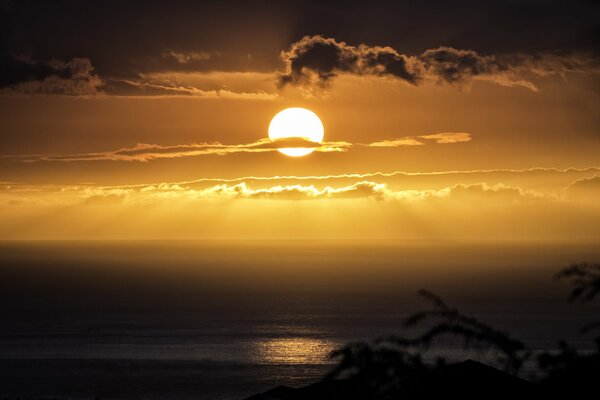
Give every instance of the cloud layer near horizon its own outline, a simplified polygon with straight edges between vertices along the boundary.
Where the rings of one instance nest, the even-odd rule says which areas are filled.
[[[419,174],[393,173],[348,174],[335,177],[248,177],[229,180],[213,178],[194,181],[122,186],[76,185],[31,185],[5,182],[0,184],[0,238],[8,239],[73,238],[164,238],[221,237],[225,238],[266,237],[290,238],[305,237],[367,238],[371,237],[440,238],[488,238],[513,240],[522,236],[530,240],[547,239],[600,238],[600,208],[597,202],[599,168],[576,170],[533,169],[529,170],[453,171]],[[399,177],[422,180],[419,184],[406,184],[411,181],[393,181]],[[540,186],[539,181],[550,181],[551,187]]]
[[[487,204],[508,204],[524,202],[557,200],[557,196],[548,196],[536,191],[501,184],[489,185],[483,182],[474,184],[459,184],[441,189],[411,190],[397,190],[390,188],[386,183],[365,180],[346,185],[337,186],[306,184],[295,184],[254,187],[245,182],[230,184],[226,183],[209,186],[201,189],[196,189],[184,184],[171,184],[167,183],[134,187],[113,187],[73,186],[69,187],[5,185],[0,191],[0,195],[4,198],[6,206],[29,205],[122,205],[165,204],[169,202],[256,200],[302,201],[327,200],[367,200],[409,202],[428,202],[432,201],[458,205],[464,201],[482,201]]]
[[[88,203],[103,199],[134,203],[163,200],[231,200],[242,199],[289,200],[369,199],[380,201],[414,201],[464,199],[476,199],[482,196],[486,202],[507,203],[526,201],[566,201],[578,199],[586,200],[600,190],[600,168],[562,170],[548,169],[460,171],[452,171],[435,173],[409,174],[400,172],[386,173],[351,174],[327,176],[271,177],[243,177],[231,179],[209,178],[186,182],[166,182],[154,184],[117,186],[77,185],[30,185],[7,182],[0,182],[0,194],[5,201],[13,196],[27,198],[34,201],[43,199],[52,200],[49,204],[67,204]],[[417,190],[413,185],[394,183],[394,177],[425,179],[438,178],[447,184],[442,186],[433,179]],[[532,189],[527,183],[542,177],[553,178],[555,182],[551,187],[536,186]],[[519,178],[521,183],[517,184],[511,175]],[[511,181],[515,183],[506,184],[501,181]]]

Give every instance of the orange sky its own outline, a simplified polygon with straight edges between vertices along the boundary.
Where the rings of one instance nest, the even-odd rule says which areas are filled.
[[[309,26],[285,44],[262,31],[253,31],[256,37],[265,37],[263,52],[241,40],[234,49],[221,37],[211,46],[202,41],[194,45],[173,36],[168,45],[144,48],[145,54],[126,58],[118,45],[114,50],[115,65],[108,63],[110,52],[97,42],[95,28],[89,28],[89,47],[57,48],[55,56],[14,50],[23,44],[18,41],[5,48],[1,60],[12,74],[0,83],[0,239],[42,238],[329,237],[509,238],[599,239],[600,207],[594,199],[600,192],[600,100],[597,57],[581,44],[564,43],[559,53],[533,37],[522,36],[532,49],[519,48],[512,52],[478,44],[472,37],[449,42],[426,36],[416,42],[365,35],[364,42],[340,27],[338,35],[314,35]],[[304,158],[282,156],[267,139],[267,129],[272,116],[288,107],[304,107],[317,113],[325,127],[325,145]],[[40,45],[45,39],[38,36],[29,47],[51,49]],[[286,30],[279,23],[270,30]],[[285,6],[272,13],[287,13]]]
[[[277,238],[312,237],[524,238],[583,239],[600,237],[600,206],[593,200],[600,190],[597,156],[600,152],[597,128],[598,95],[592,88],[595,76],[576,76],[542,80],[539,92],[478,82],[463,88],[430,86],[415,88],[384,78],[342,76],[322,93],[306,99],[296,88],[277,90],[274,83],[257,82],[260,90],[271,88],[274,99],[208,99],[192,97],[129,98],[107,95],[77,97],[34,95],[2,98],[2,131],[15,133],[4,137],[2,168],[2,238],[184,238],[207,237],[234,238],[272,237]],[[316,112],[324,123],[326,140],[353,144],[339,152],[319,152],[297,159],[274,152],[190,155],[177,146],[216,142],[228,145],[245,145],[265,138],[269,121],[275,113],[289,106],[303,106]],[[108,154],[140,143],[151,144],[158,148],[176,146],[172,156],[141,161],[102,160],[86,161],[48,161],[45,157],[83,158],[89,153]],[[401,138],[401,143],[436,133],[463,136],[463,141],[449,143],[420,139],[421,144],[384,147],[355,146]],[[276,176],[315,176],[311,179],[251,180],[249,176],[268,178]],[[376,173],[410,173],[414,175],[368,175]],[[331,175],[368,174],[344,178]],[[443,175],[422,173],[454,171]],[[536,166],[552,170],[535,171]],[[217,179],[237,179],[231,183]]]
[[[484,82],[474,82],[470,88],[439,87],[433,86],[415,88],[383,78],[364,78],[342,77],[325,93],[316,98],[304,98],[294,89],[276,90],[273,74],[271,83],[259,81],[258,90],[269,89],[276,96],[272,99],[208,99],[192,97],[156,98],[124,98],[106,95],[84,98],[53,96],[3,97],[0,122],[2,131],[12,133],[3,137],[2,180],[47,183],[95,182],[104,184],[125,183],[146,183],[205,177],[234,177],[248,174],[253,175],[327,174],[334,173],[387,171],[437,171],[461,169],[556,167],[562,168],[595,166],[600,147],[597,130],[599,102],[598,95],[593,89],[596,77],[573,76],[543,80],[537,93],[527,89],[501,87]],[[471,134],[472,142],[450,145],[409,146],[391,149],[353,149],[341,154],[314,154],[303,160],[290,159],[277,154],[233,154],[225,157],[209,156],[163,160],[143,164],[127,162],[81,162],[76,166],[59,162],[25,163],[26,158],[6,157],[10,155],[45,154],[74,154],[117,150],[141,143],[169,146],[216,141],[233,145],[249,143],[265,138],[269,121],[279,111],[289,106],[302,106],[317,112],[325,126],[325,136],[327,141],[370,142],[443,132],[466,132]]]

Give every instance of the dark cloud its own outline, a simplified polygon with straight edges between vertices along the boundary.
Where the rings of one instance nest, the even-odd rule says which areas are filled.
[[[283,0],[276,2],[264,0],[207,0],[203,1],[175,0],[168,3],[156,0],[133,0],[125,2],[113,0],[80,2],[71,0],[38,1],[34,0],[20,0],[7,3],[0,15],[0,52],[7,54],[28,54],[39,61],[57,58],[66,60],[83,55],[91,58],[100,76],[115,78],[134,78],[138,73],[162,71],[169,69],[227,70],[272,71],[278,67],[277,53],[302,36],[320,33],[327,37],[343,38],[349,43],[385,44],[408,54],[419,54],[426,50],[440,46],[474,50],[481,54],[536,53],[560,50],[598,52],[598,43],[600,8],[597,2],[586,0],[553,1],[535,0],[506,0],[501,2],[424,0],[417,2],[392,2],[384,0],[352,1]],[[177,52],[180,60],[191,60],[184,63],[162,55]],[[401,63],[391,63],[400,69],[391,73],[400,74],[403,70]],[[210,58],[189,56],[211,54]],[[384,57],[396,58],[393,54],[384,53]],[[377,64],[391,64],[380,59]]]
[[[54,74],[61,73],[46,64],[22,60],[15,57],[4,55],[0,55],[0,88],[4,88],[27,81],[40,80]]]
[[[79,95],[96,95],[104,82],[94,73],[93,66],[88,58],[74,58],[68,61],[53,60],[46,62],[41,62],[12,56],[2,55],[0,59],[0,91],[15,93],[33,93]]]
[[[533,90],[537,90],[533,80],[543,77],[552,76],[566,77],[567,73],[600,73],[600,58],[589,52],[551,52],[536,54],[508,54],[484,56],[470,50],[459,50],[451,48],[442,47],[434,50],[428,50],[419,57],[423,62],[431,77],[445,83],[454,84],[461,84],[474,78],[488,80],[503,86],[521,86]]]
[[[462,50],[446,47],[439,47],[441,48],[427,50],[419,56],[419,60],[423,63],[424,68],[428,71],[430,75],[441,81],[452,84],[457,83],[463,83],[476,76],[483,75],[490,75],[504,73],[510,70],[509,66],[502,64],[494,56],[482,56],[471,50]]]
[[[295,53],[294,66],[308,65],[304,74],[299,67],[282,76],[282,82],[293,83],[305,79],[310,71],[317,74],[316,82],[327,82],[338,73],[355,73],[395,77],[416,85],[435,72],[439,81],[459,84],[476,76],[482,78],[497,76],[497,83],[533,87],[526,79],[514,79],[515,65],[526,64],[541,72],[555,68],[557,62],[566,66],[565,58],[523,59],[504,57],[509,54],[543,54],[559,52],[598,54],[600,8],[596,2],[583,0],[560,1],[524,0],[508,0],[500,2],[423,0],[418,2],[360,1],[295,1],[239,0],[173,1],[168,4],[155,0],[121,2],[116,0],[80,2],[69,0],[43,1],[21,0],[7,3],[0,15],[0,54],[27,55],[29,60],[42,60],[35,66],[11,66],[12,60],[1,68],[11,68],[13,75],[2,74],[4,82],[25,73],[29,77],[38,77],[20,89],[31,91],[56,92],[73,90],[73,86],[57,72],[45,85],[40,85],[49,71],[45,61],[53,59],[70,60],[81,55],[93,60],[94,69],[107,83],[139,79],[140,74],[170,71],[247,71],[269,73],[281,67],[276,54],[303,36],[322,32],[322,38],[335,37],[356,45],[354,50],[323,40]],[[74,90],[88,92],[98,86],[80,79]],[[471,53],[452,52],[448,49],[473,49]],[[423,60],[415,60],[406,54],[423,55]],[[105,86],[104,91],[112,93],[111,86]]]
[[[141,73],[175,70],[214,71],[272,71],[277,65],[277,53],[291,41],[284,32],[289,23],[287,5],[265,1],[226,1],[206,0],[201,2],[176,0],[165,6],[165,2],[154,0],[122,2],[114,0],[81,2],[69,0],[57,0],[49,2],[32,0],[21,0],[13,3],[10,10],[0,13],[0,52],[6,54],[25,54],[36,60],[62,59],[66,60],[83,55],[91,59],[98,74],[104,78],[135,78]],[[208,60],[200,54],[211,54]],[[189,59],[188,63],[180,63],[181,59]],[[165,56],[176,52],[177,57]]]
[[[286,71],[280,75],[280,84],[306,84],[315,83],[321,85],[325,85],[339,73],[350,73],[360,75],[393,76],[415,85],[423,78],[414,61],[403,55],[397,53],[394,49],[387,47],[370,47],[365,45],[351,46],[343,42],[339,42],[332,38],[317,36],[306,36],[299,41],[292,44],[288,51],[284,51],[281,55],[286,65]]]
[[[390,76],[413,85],[426,81],[448,84],[462,85],[474,79],[488,80],[503,86],[521,86],[533,90],[537,90],[530,78],[551,75],[564,75],[569,72],[600,72],[598,59],[589,54],[564,54],[514,55],[507,56],[481,55],[474,51],[443,47],[428,50],[417,56],[403,55],[391,47],[369,46],[362,44],[355,46],[317,35],[305,37],[291,45],[288,51],[284,51],[281,55],[285,65],[285,70],[280,76],[280,84],[307,85],[326,86],[336,75],[346,73],[357,75]]]

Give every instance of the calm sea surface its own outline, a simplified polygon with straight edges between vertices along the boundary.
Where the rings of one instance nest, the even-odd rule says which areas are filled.
[[[390,241],[181,241],[119,242],[0,242],[0,396],[63,396],[71,398],[238,399],[280,384],[300,385],[315,381],[333,365],[328,353],[346,342],[392,334],[415,335],[401,326],[404,316],[428,306],[415,293],[425,287],[464,311],[525,341],[533,349],[552,349],[561,338],[582,349],[592,348],[591,338],[578,334],[579,327],[600,315],[598,307],[566,304],[567,285],[553,280],[553,274],[561,268],[578,261],[600,262],[600,243],[570,244],[549,242],[523,243]],[[432,353],[453,357],[466,356],[459,341],[449,340],[438,344]]]

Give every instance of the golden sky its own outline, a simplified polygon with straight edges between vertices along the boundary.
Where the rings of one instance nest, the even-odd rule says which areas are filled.
[[[510,49],[481,45],[474,38],[449,40],[426,36],[419,43],[367,34],[361,39],[341,26],[336,33],[317,35],[310,25],[280,37],[271,33],[288,29],[274,23],[266,30],[244,26],[262,46],[240,40],[234,46],[217,32],[214,44],[205,38],[194,43],[176,36],[168,23],[164,40],[125,57],[119,44],[111,51],[94,40],[99,32],[89,27],[89,46],[77,46],[68,41],[53,50],[33,29],[26,47],[21,37],[4,45],[1,62],[8,73],[0,86],[0,239],[68,238],[359,238],[363,237],[406,238],[598,239],[600,235],[600,125],[597,57],[582,43],[547,48],[526,35],[523,43],[530,47]],[[266,136],[272,116],[289,107],[304,107],[318,114],[325,128],[325,141],[306,157],[286,157]],[[283,7],[261,17],[273,22],[293,8]],[[22,18],[24,10],[7,8]],[[57,39],[67,34],[57,29]],[[134,35],[128,42],[139,43]]]

